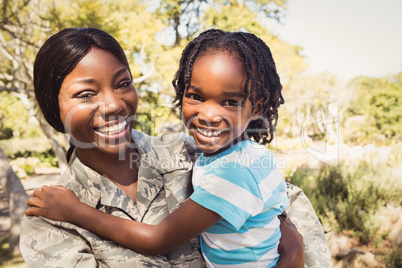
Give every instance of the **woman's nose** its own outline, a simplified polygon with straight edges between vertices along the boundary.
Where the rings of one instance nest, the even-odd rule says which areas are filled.
[[[118,97],[115,93],[108,93],[110,94],[105,94],[101,101],[100,100],[99,109],[100,113],[105,116],[112,115],[116,115],[118,114],[124,109],[125,105],[124,101]]]

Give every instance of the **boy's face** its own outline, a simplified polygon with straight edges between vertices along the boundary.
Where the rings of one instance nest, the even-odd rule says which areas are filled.
[[[199,148],[203,151],[205,155],[214,155],[228,148],[235,143],[246,138],[244,132],[253,116],[259,111],[258,107],[261,106],[258,101],[254,115],[252,112],[252,105],[249,99],[245,97],[244,88],[247,78],[243,63],[227,52],[215,52],[215,53],[203,55],[196,59],[193,69],[191,81],[188,88],[184,93],[182,105],[183,120],[193,136]]]

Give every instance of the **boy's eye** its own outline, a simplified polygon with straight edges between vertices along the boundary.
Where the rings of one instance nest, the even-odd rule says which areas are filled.
[[[232,106],[240,106],[241,104],[241,102],[240,101],[232,100],[227,100],[226,102],[225,100],[225,105]]]
[[[201,101],[201,97],[195,94],[187,94],[187,98],[193,99],[193,100],[197,101]]]

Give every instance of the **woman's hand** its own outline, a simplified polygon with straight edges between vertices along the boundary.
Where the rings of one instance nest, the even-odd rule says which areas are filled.
[[[300,268],[304,267],[305,257],[305,247],[302,236],[297,230],[295,225],[284,215],[280,215],[279,218],[281,222],[280,227],[281,233],[281,237],[278,249],[280,256],[279,260],[276,267],[290,267],[295,268],[300,267]]]
[[[76,195],[69,189],[61,186],[55,185],[49,186],[42,186],[41,189],[36,189],[33,193],[33,197],[29,198],[27,202],[29,208],[24,212],[28,216],[41,216],[55,220],[60,221],[71,222],[72,216],[73,211],[77,209],[82,204]]]

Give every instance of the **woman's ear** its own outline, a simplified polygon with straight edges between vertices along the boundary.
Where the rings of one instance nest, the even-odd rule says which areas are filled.
[[[263,112],[263,98],[261,98],[256,102],[252,117],[252,120],[256,120],[261,117],[261,116]]]

